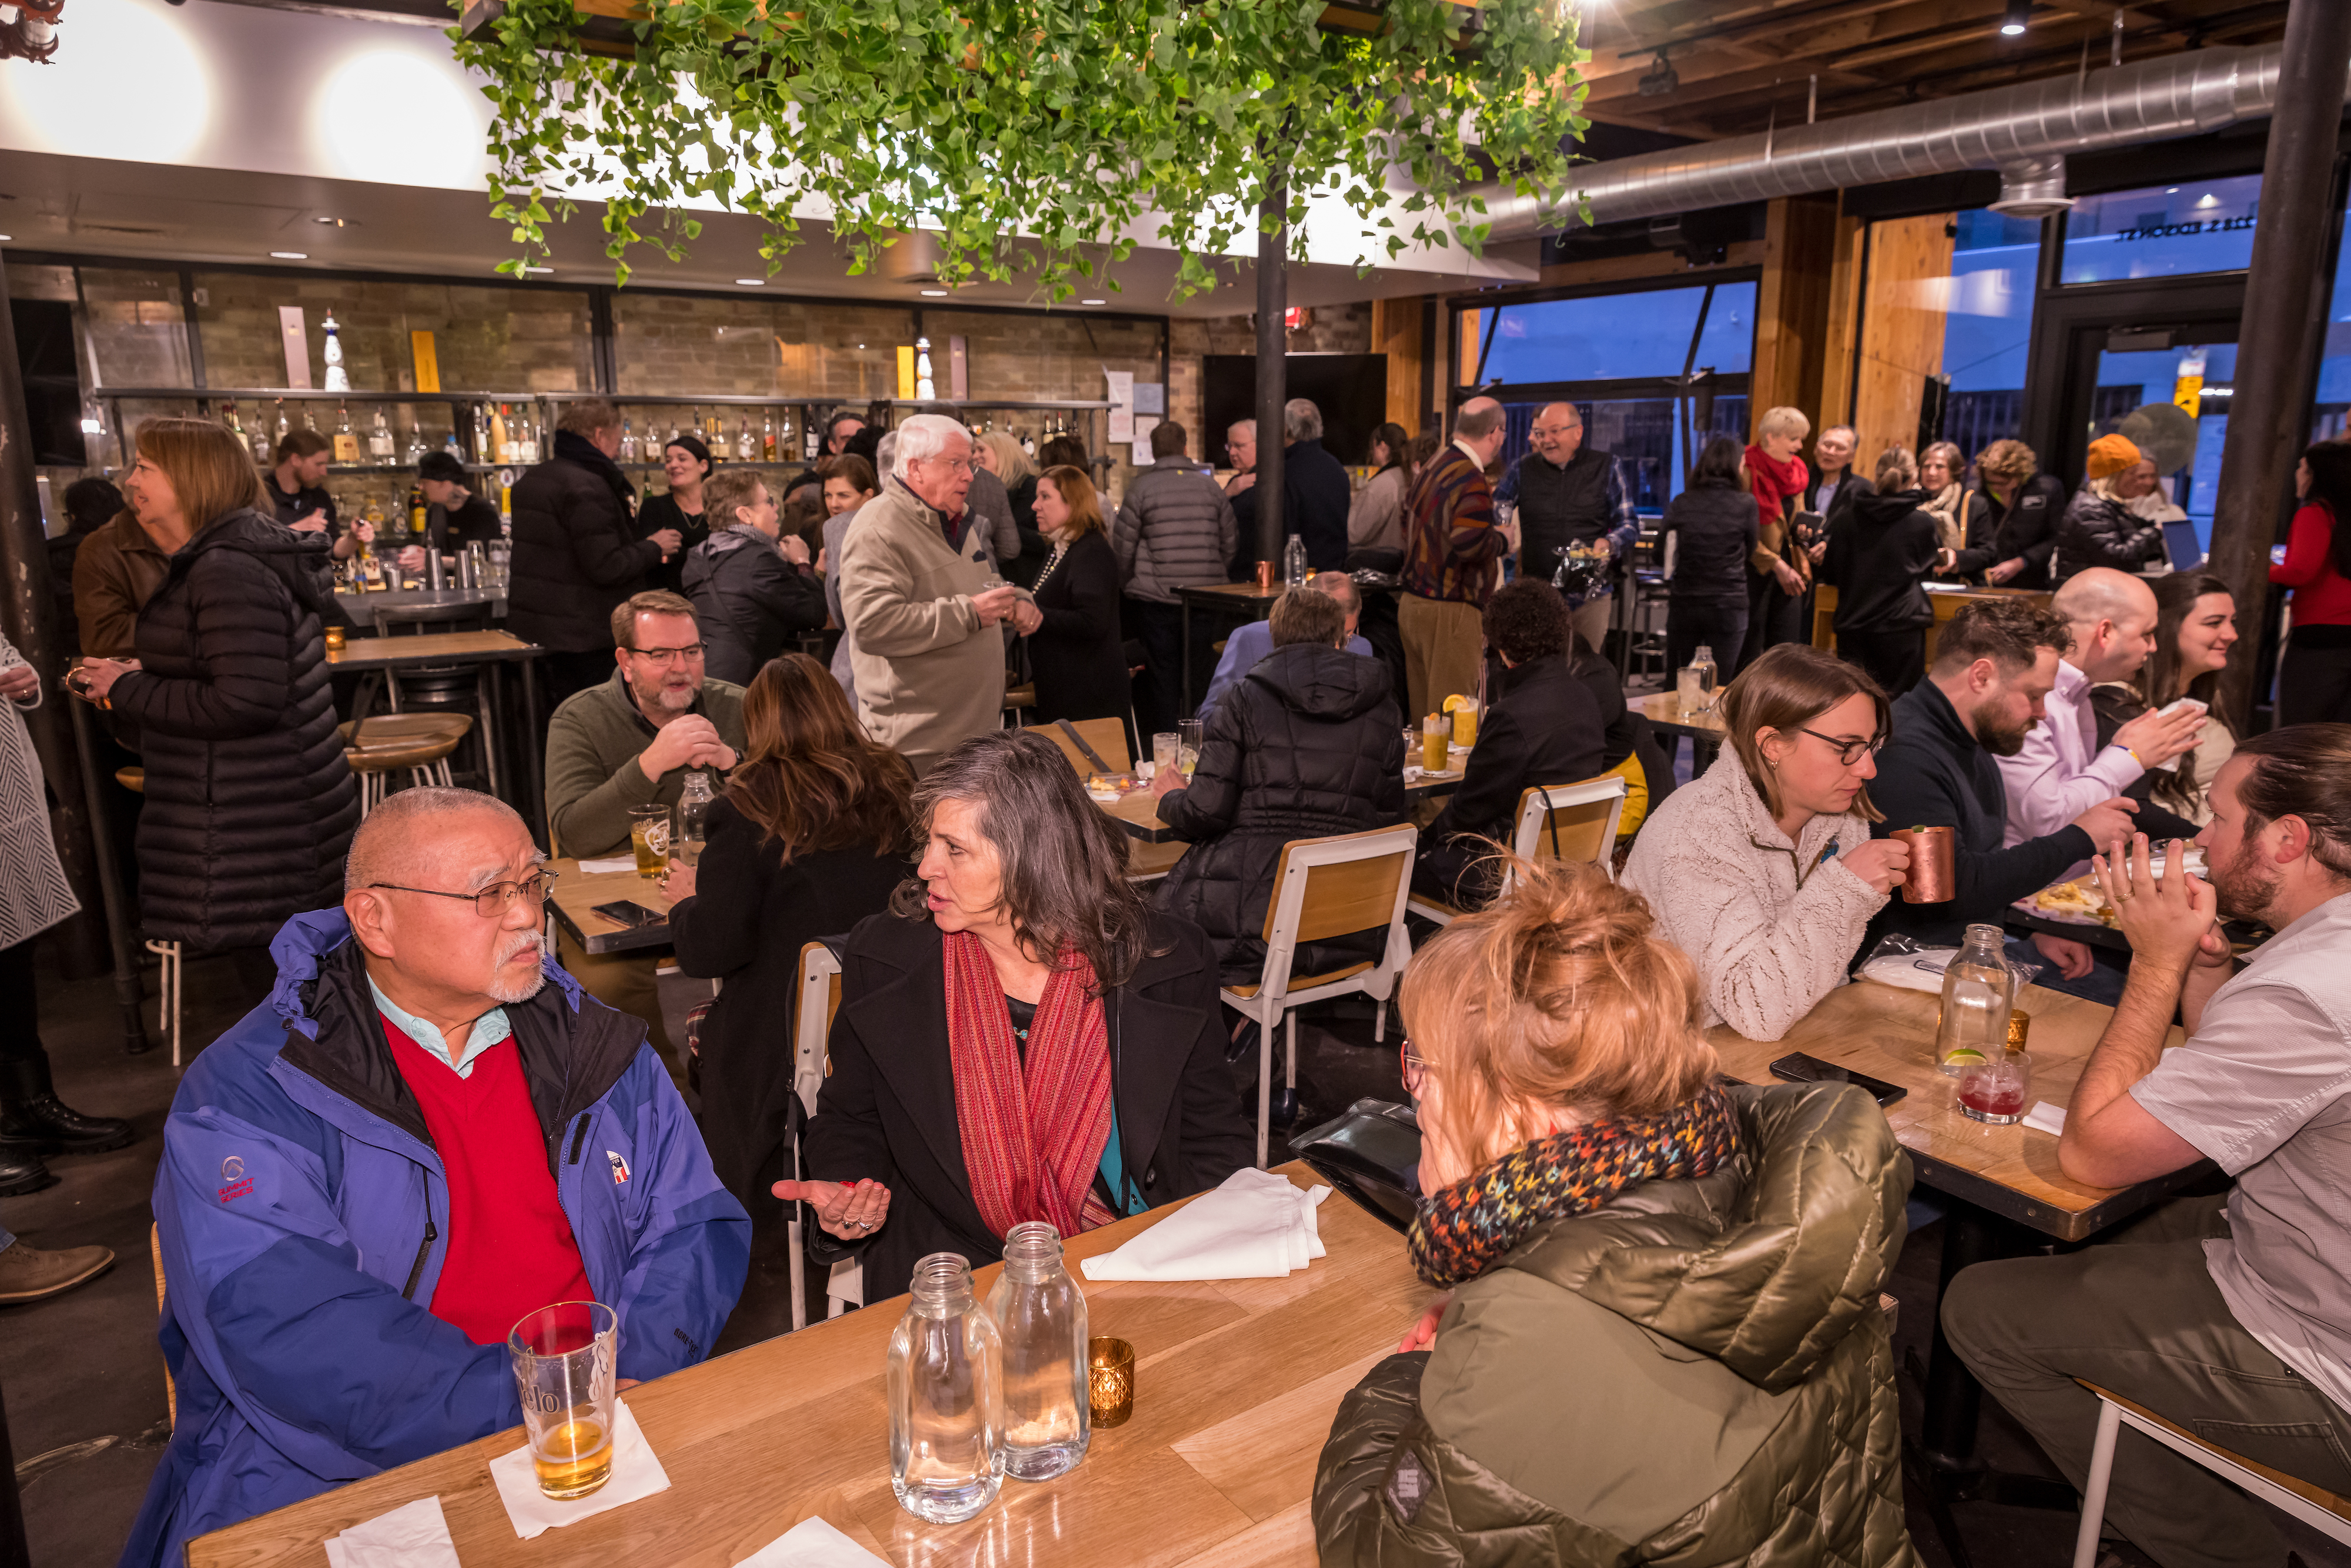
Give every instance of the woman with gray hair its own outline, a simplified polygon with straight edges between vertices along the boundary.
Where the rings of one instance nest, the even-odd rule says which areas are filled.
[[[977,1266],[998,1258],[1012,1225],[1042,1218],[1065,1237],[1217,1185],[1253,1157],[1225,1058],[1215,960],[1198,927],[1153,909],[1127,880],[1122,831],[1090,800],[1063,753],[1040,737],[1000,729],[967,739],[940,760],[914,793],[919,880],[903,883],[888,912],[860,923],[842,954],[841,1003],[828,1043],[831,1068],[804,1146],[810,1180],[775,1183],[778,1198],[810,1202],[824,1232],[862,1259],[867,1301],[906,1291],[914,1261],[934,1251],[957,1251]]]

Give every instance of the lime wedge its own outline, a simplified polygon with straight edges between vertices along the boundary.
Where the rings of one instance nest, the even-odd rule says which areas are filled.
[[[1950,1052],[1945,1057],[1943,1064],[1947,1066],[1969,1066],[1985,1064],[1988,1059],[1983,1053],[1971,1049],[1963,1048]]]

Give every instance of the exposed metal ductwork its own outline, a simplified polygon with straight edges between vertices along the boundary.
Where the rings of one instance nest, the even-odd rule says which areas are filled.
[[[2002,171],[2004,212],[2040,216],[2064,202],[2063,155],[2202,133],[2272,112],[2283,49],[2211,47],[2093,72],[2085,80],[2070,76],[1594,164],[1582,170],[1577,183],[1596,225],[1925,176],[1992,168]],[[1550,230],[1538,202],[1504,193],[1486,200],[1493,241],[1524,239]]]

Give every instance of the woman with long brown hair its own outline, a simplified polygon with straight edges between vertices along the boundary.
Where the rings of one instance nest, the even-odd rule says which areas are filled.
[[[131,507],[171,563],[164,582],[138,615],[135,664],[101,659],[86,662],[73,689],[137,725],[146,778],[138,835],[142,934],[194,954],[230,954],[246,998],[258,1003],[278,978],[267,945],[291,915],[340,904],[344,858],[360,814],[357,787],[344,759],[325,662],[321,617],[331,602],[326,537],[296,535],[265,512],[260,478],[245,446],[214,421],[172,416],[147,421],[136,432],[136,461],[124,486]]]
[[[902,757],[869,740],[839,686],[815,659],[794,652],[766,664],[746,690],[743,709],[747,750],[708,817],[705,847],[696,867],[673,863],[662,884],[676,902],[671,915],[675,953],[685,974],[726,982],[698,1030],[703,1133],[720,1178],[745,1206],[755,1222],[751,1292],[784,1275],[789,1260],[778,1250],[784,1216],[768,1186],[787,1175],[785,1139],[792,1077],[792,1021],[802,946],[820,937],[840,936],[885,907],[893,890],[910,875],[912,769]]]

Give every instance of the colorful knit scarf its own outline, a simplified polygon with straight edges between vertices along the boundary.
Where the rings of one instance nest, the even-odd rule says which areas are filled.
[[[1484,1273],[1546,1220],[1597,1209],[1628,1188],[1644,1181],[1705,1176],[1738,1153],[1740,1139],[1739,1118],[1719,1089],[1710,1084],[1689,1102],[1656,1116],[1592,1124],[1521,1145],[1472,1176],[1425,1197],[1408,1236],[1409,1257],[1418,1276],[1433,1287],[1448,1288]]]
[[[1116,1218],[1091,1189],[1110,1131],[1113,1092],[1103,1004],[1092,992],[1093,967],[1072,948],[1062,951],[1038,1006],[1024,1057],[1016,1048],[1003,988],[983,941],[967,932],[944,935],[948,1034],[957,1123],[975,1204],[993,1232],[1000,1237],[1022,1220],[1047,1219],[1066,1238]]]

